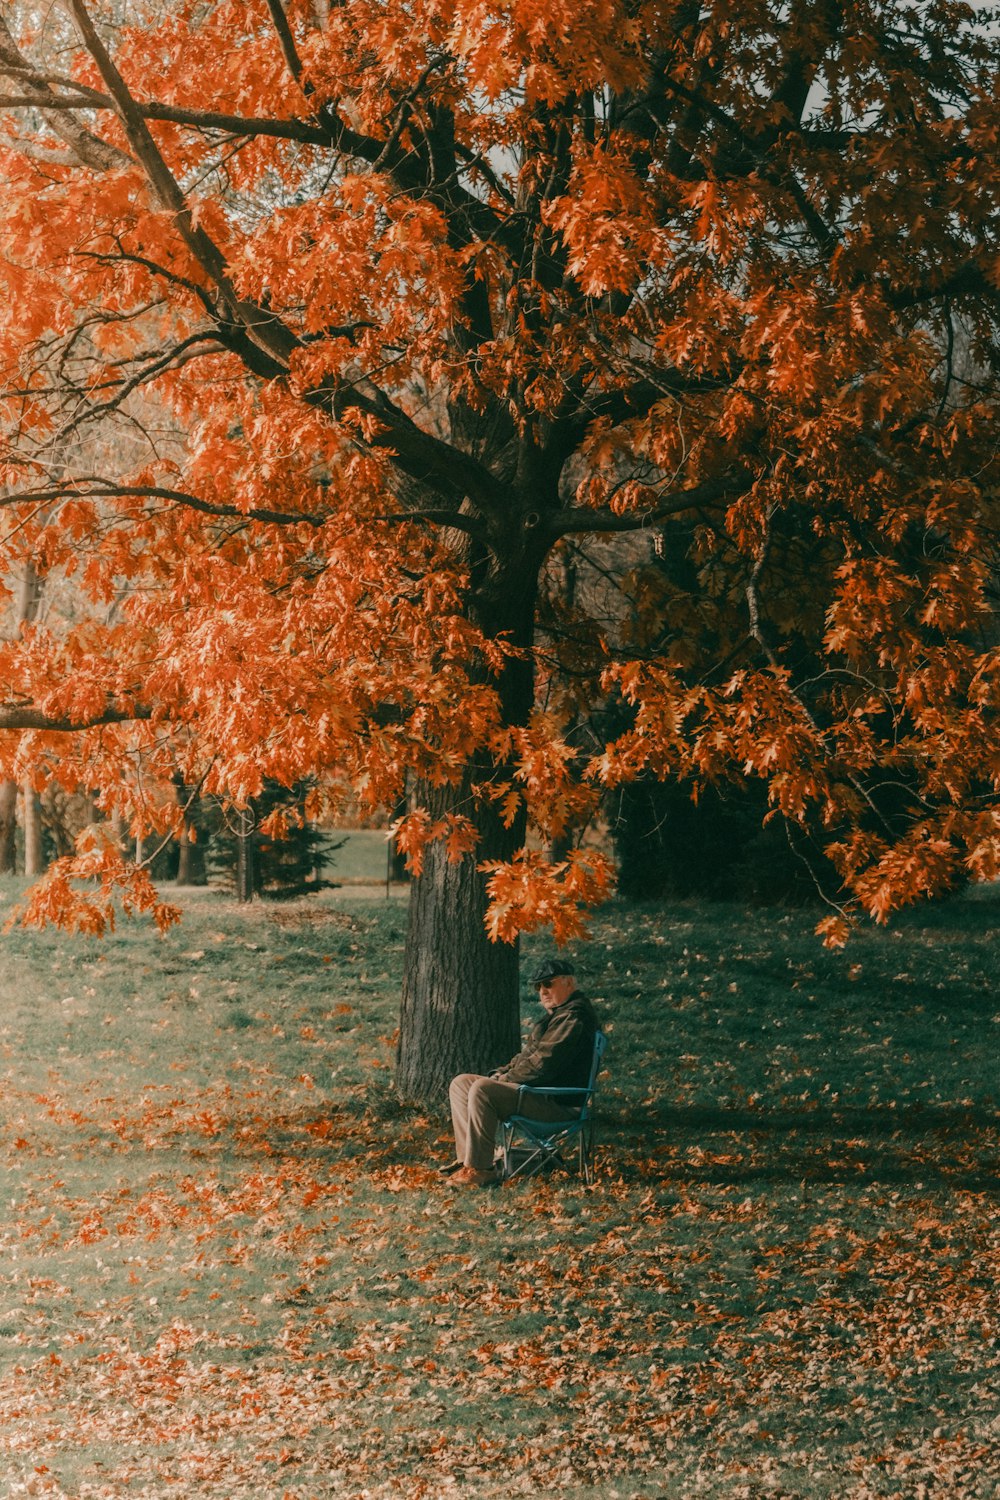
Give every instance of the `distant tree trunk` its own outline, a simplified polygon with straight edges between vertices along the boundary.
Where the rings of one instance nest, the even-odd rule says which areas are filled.
[[[548,846],[548,857],[551,864],[559,864],[566,860],[574,847],[573,836],[567,832],[551,839]]]
[[[183,822],[181,831],[178,837],[178,866],[176,880],[179,885],[203,885],[207,882],[203,846],[197,841],[196,824],[191,811],[197,796],[187,788],[182,777],[178,775],[173,779],[178,803],[182,810]]]
[[[0,782],[0,874],[12,874],[16,872],[16,814],[18,789],[16,781],[9,779]]]
[[[30,559],[26,564],[21,580],[21,587],[19,592],[18,617],[20,623],[32,623],[37,617],[41,598],[43,581]]]
[[[177,883],[181,885],[204,885],[206,881],[204,858],[201,844],[196,841],[193,835],[193,825],[186,821],[178,840],[178,858]]]
[[[388,876],[391,881],[399,883],[406,881],[409,877],[405,855],[398,847],[393,838],[388,847]],[[409,809],[410,801],[408,793],[404,793],[397,802],[393,810],[393,821],[405,817]]]
[[[37,794],[26,778],[22,785],[24,808],[24,867],[26,876],[37,877],[45,868],[40,804]],[[16,868],[16,813],[19,788],[14,780],[5,780],[0,788],[0,872],[13,873]],[[37,618],[42,592],[42,579],[29,559],[21,576],[17,607],[18,627],[29,624]]]
[[[45,868],[44,852],[42,838],[42,828],[40,799],[30,779],[26,777],[22,783],[23,803],[24,854],[24,872],[27,877],[34,878],[42,874]]]
[[[239,902],[251,902],[256,894],[256,866],[254,840],[255,819],[251,810],[236,815],[240,820],[236,838],[236,895]]]

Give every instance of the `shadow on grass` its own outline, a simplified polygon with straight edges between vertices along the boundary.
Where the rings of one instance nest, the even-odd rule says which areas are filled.
[[[598,1192],[601,1179],[668,1187],[772,1185],[776,1189],[841,1185],[995,1193],[1000,1191],[1000,1114],[984,1107],[936,1106],[770,1109],[652,1106],[645,1117],[634,1108],[616,1114],[612,1108],[598,1122]],[[433,1165],[448,1158],[451,1140],[443,1121],[432,1121],[419,1108],[394,1100],[387,1089],[374,1110],[353,1099],[319,1115],[304,1113],[269,1118],[258,1140],[241,1142],[244,1153],[266,1139],[268,1150],[335,1169],[374,1171]]]
[[[723,1184],[762,1182],[857,1183],[916,1186],[944,1185],[976,1192],[1000,1190],[1000,1113],[980,1106],[818,1107],[802,1110],[652,1106],[644,1119],[633,1109],[619,1119],[606,1118],[600,1135],[608,1169],[624,1178],[648,1174],[665,1181],[699,1181]]]

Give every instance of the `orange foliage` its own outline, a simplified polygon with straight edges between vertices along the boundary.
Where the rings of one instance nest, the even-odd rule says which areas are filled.
[[[70,927],[93,936],[101,936],[114,929],[116,905],[128,916],[150,914],[161,934],[180,919],[179,909],[159,900],[147,872],[126,861],[104,827],[91,827],[79,836],[76,856],[56,859],[30,890],[7,924],[20,920],[29,925],[41,927],[51,924]]]
[[[396,805],[405,784],[455,791],[451,810],[413,812],[396,831],[416,871],[428,840],[445,839],[450,859],[488,862],[493,938],[550,921],[561,939],[578,931],[576,908],[608,890],[608,869],[584,848],[556,867],[520,851],[526,835],[576,836],[607,788],[637,776],[763,779],[776,814],[819,833],[840,875],[839,906],[876,915],[999,867],[996,627],[998,297],[994,229],[1000,185],[996,55],[965,4],[875,6],[842,31],[837,6],[794,6],[779,27],[764,7],[723,0],[692,8],[617,0],[408,3],[158,5],[116,31],[110,4],[73,0],[38,27],[34,6],[7,6],[0,28],[3,324],[0,328],[0,578],[29,558],[72,602],[0,645],[0,770],[86,788],[138,830],[173,826],[177,780],[244,805],[265,780],[315,779],[317,811],[350,793],[366,808]],[[29,919],[101,924],[74,873],[144,909],[154,898],[103,843],[56,867],[26,907]],[[607,616],[567,580],[571,566],[623,589]],[[610,544],[628,531],[640,539],[627,559]]]

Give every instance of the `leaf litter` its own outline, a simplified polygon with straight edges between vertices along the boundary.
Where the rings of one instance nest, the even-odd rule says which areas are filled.
[[[997,1146],[995,1106],[972,1056],[984,1022],[977,937],[931,934],[932,967],[947,948],[968,990],[949,993],[948,1046],[918,1055],[924,1016],[911,994],[892,1016],[892,1047],[877,1038],[887,1011],[858,991],[829,1033],[830,997],[775,1004],[773,971],[787,928],[728,912],[728,965],[707,944],[713,916],[693,946],[690,909],[674,931],[665,913],[614,913],[616,966],[603,975],[599,940],[584,955],[614,1038],[597,1187],[559,1176],[470,1197],[439,1184],[431,1161],[448,1148],[443,1118],[397,1104],[384,1078],[403,941],[398,913],[355,916],[353,943],[337,949],[344,913],[315,907],[308,925],[228,910],[231,962],[203,981],[196,1006],[178,982],[178,949],[133,930],[91,962],[101,978],[86,1012],[18,990],[4,995],[4,1220],[0,1230],[0,1471],[10,1494],[76,1497],[263,1496],[292,1500],[433,1495],[687,1497],[985,1500],[1000,1483],[995,1200],[988,1181]],[[40,977],[74,953],[69,939],[19,936]],[[189,912],[183,952],[212,951],[199,925],[221,918]],[[816,987],[839,991],[839,957],[819,955]],[[678,977],[686,965],[699,1003]]]

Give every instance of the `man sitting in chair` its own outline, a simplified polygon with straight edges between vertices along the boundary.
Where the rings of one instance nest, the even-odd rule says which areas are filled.
[[[525,1085],[537,1088],[587,1087],[598,1021],[590,1001],[577,988],[572,964],[557,958],[543,962],[532,978],[545,1014],[532,1031],[522,1051],[491,1075],[463,1074],[454,1078],[450,1086],[450,1102],[457,1159],[439,1171],[461,1186],[484,1187],[498,1181],[494,1165],[494,1148],[498,1123],[517,1113],[546,1122],[572,1119],[577,1112],[571,1095],[555,1101],[520,1092]]]

